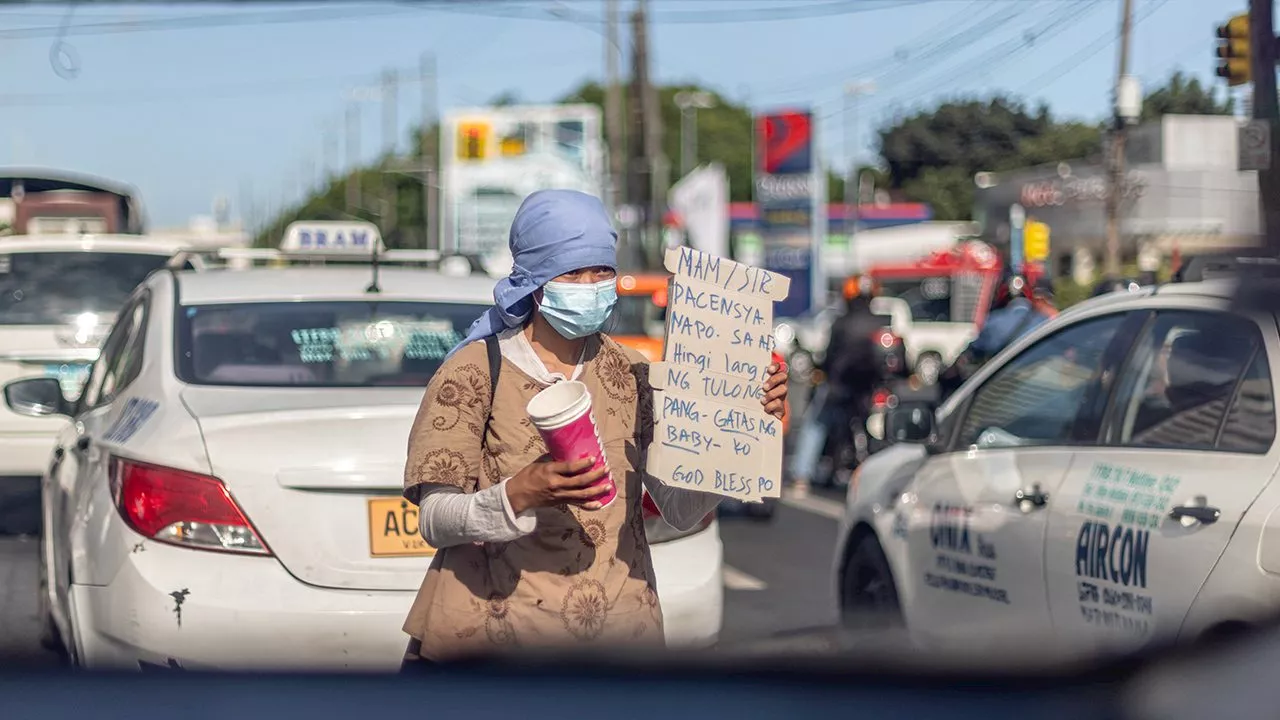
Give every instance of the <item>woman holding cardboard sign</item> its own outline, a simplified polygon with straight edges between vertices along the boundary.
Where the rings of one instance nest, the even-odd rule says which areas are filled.
[[[495,286],[495,305],[475,322],[467,338],[452,352],[430,382],[410,436],[404,495],[420,507],[420,528],[425,540],[441,550],[434,559],[403,628],[412,637],[405,659],[406,670],[465,653],[524,646],[636,643],[662,645],[664,630],[641,509],[642,487],[647,489],[668,523],[687,530],[718,505],[720,496],[669,487],[642,477],[644,452],[652,432],[653,408],[646,361],[601,333],[616,300],[616,235],[598,198],[572,191],[542,191],[529,196],[518,211],[510,235],[514,272]],[[780,417],[787,393],[785,369],[775,364],[765,385],[764,409]]]

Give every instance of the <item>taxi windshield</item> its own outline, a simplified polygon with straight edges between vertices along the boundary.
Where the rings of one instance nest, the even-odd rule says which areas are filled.
[[[177,318],[177,373],[180,379],[190,384],[236,386],[389,387],[424,387],[449,352],[465,335],[467,329],[484,308],[473,304],[419,302],[339,301],[196,305],[182,307]]]
[[[0,253],[0,325],[60,325],[69,323],[83,313],[114,314],[133,290],[146,276],[166,263],[168,255],[72,251],[68,252],[22,252]]]

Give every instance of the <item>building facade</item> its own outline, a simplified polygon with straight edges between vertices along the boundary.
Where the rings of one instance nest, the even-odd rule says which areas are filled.
[[[1238,170],[1240,121],[1233,117],[1170,115],[1131,130],[1126,150],[1127,168],[1120,212],[1121,263],[1151,272],[1177,252],[1188,254],[1219,248],[1253,245],[1261,231],[1256,172]],[[1106,200],[1108,187],[1105,167],[1099,160],[1067,161],[1002,173],[981,173],[977,179],[974,216],[982,237],[1008,257],[1011,232],[1011,214],[1020,206],[1027,221],[1038,221],[1050,227],[1050,247],[1046,265],[1053,276],[1073,275],[1080,282],[1089,282],[1102,265],[1106,244]]]

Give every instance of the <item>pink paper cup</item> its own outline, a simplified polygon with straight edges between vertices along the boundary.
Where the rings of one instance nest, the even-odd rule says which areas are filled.
[[[591,396],[585,384],[576,380],[554,384],[535,395],[527,405],[527,413],[546,444],[552,457],[558,461],[569,461],[595,456],[596,462],[592,469],[607,467],[607,462],[591,407]],[[616,482],[613,487],[596,498],[606,508],[617,495]],[[611,482],[611,476],[607,475],[592,487],[603,486]]]

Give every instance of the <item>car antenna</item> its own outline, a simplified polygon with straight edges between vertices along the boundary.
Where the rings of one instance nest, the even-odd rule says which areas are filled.
[[[371,256],[372,274],[372,280],[365,292],[371,294],[380,294],[381,290],[379,284],[379,269],[380,241],[375,241],[372,246]]]

